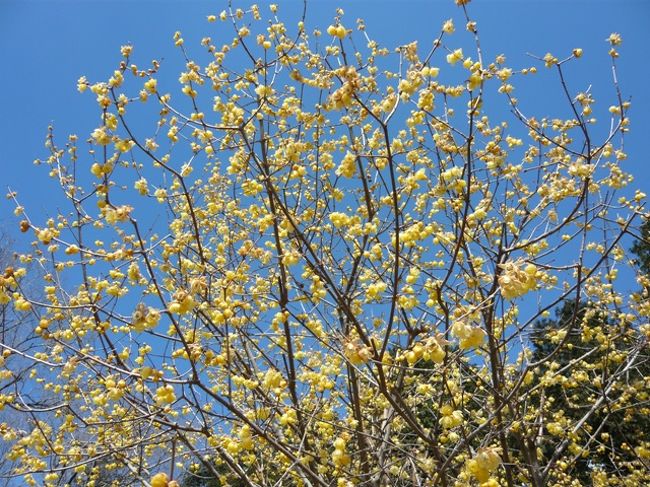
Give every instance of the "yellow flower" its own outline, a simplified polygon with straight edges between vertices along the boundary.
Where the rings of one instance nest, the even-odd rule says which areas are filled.
[[[332,461],[336,467],[344,467],[350,464],[351,460],[350,456],[346,452],[346,448],[347,440],[342,437],[338,437],[334,442],[334,451],[332,454]]]
[[[454,65],[459,61],[463,60],[464,57],[462,49],[459,48],[448,54],[446,58],[448,63],[452,65]]]
[[[115,147],[117,151],[122,152],[126,152],[130,150],[133,144],[131,140],[127,139],[118,139],[115,143]]]
[[[372,356],[372,350],[370,347],[363,345],[357,340],[349,340],[344,345],[344,355],[352,365],[360,365],[367,362]]]
[[[520,267],[521,263],[510,262],[498,265],[502,270],[498,280],[502,296],[506,299],[512,299],[521,296],[534,289],[537,285],[537,269],[535,265],[529,264],[523,269]]]
[[[80,250],[78,246],[74,244],[70,244],[65,250],[65,253],[68,255],[73,255],[79,253]]]
[[[172,313],[182,314],[187,313],[193,310],[196,305],[195,301],[191,294],[185,291],[177,291],[174,295],[174,300],[170,303],[169,307],[169,311]]]
[[[25,298],[19,297],[21,298],[16,299],[14,303],[15,309],[18,311],[29,311],[31,308],[31,303],[24,299]]]
[[[132,314],[131,324],[136,331],[140,332],[145,329],[146,321],[146,317],[147,309],[144,303],[139,303],[136,308]]]
[[[148,193],[148,184],[146,179],[144,178],[139,178],[134,184],[134,188],[142,195],[147,195]]]
[[[340,166],[336,169],[336,175],[343,176],[347,178],[352,178],[356,171],[356,157],[353,153],[348,151],[341,162]]]
[[[381,299],[382,294],[387,289],[387,284],[382,281],[378,281],[378,282],[370,284],[367,289],[366,293],[368,300],[372,301]]]
[[[81,93],[85,92],[87,89],[89,85],[87,80],[85,76],[82,76],[78,79],[77,84],[77,90]]]
[[[486,335],[484,331],[479,326],[468,324],[465,320],[461,320],[454,323],[451,330],[453,335],[460,339],[459,346],[460,348],[465,350],[470,348],[474,348],[482,345]]]
[[[133,209],[130,205],[124,205],[114,208],[106,207],[104,210],[104,214],[106,221],[110,224],[127,221],[128,220]]]
[[[467,469],[471,475],[475,477],[480,483],[488,482],[491,474],[498,468],[501,462],[501,459],[496,449],[492,447],[488,447],[479,449],[476,456],[467,462]]]
[[[101,127],[94,130],[91,135],[92,138],[96,144],[104,146],[109,144],[111,140],[110,135],[106,131],[105,127]]]
[[[448,404],[444,404],[440,409],[441,419],[440,417],[439,422],[443,429],[451,429],[460,425],[463,421],[463,416],[462,411],[454,409],[452,405]]]
[[[543,60],[545,61],[545,65],[548,69],[549,68],[557,64],[559,60],[550,53],[548,53],[544,56]]]
[[[144,88],[146,92],[152,94],[156,93],[157,89],[157,81],[155,78],[151,78],[146,82],[144,84]]]
[[[444,334],[438,333],[433,337],[429,337],[423,342],[424,346],[423,359],[425,360],[429,360],[435,363],[441,363],[444,361],[445,353],[443,346],[448,343],[444,338]]]
[[[156,402],[162,404],[166,403],[168,404],[173,403],[176,399],[176,397],[173,386],[168,384],[157,389],[156,394]]]
[[[327,31],[328,35],[336,37],[340,39],[344,39],[347,34],[346,28],[339,24],[338,26],[330,25],[327,29]]]
[[[344,213],[340,212],[334,212],[329,215],[329,217],[332,223],[336,228],[340,228],[348,225],[350,221],[350,217]]]
[[[168,483],[169,483],[168,477],[166,473],[158,473],[152,477],[150,482],[151,486],[152,487],[168,487]]]
[[[452,19],[448,19],[448,20],[444,22],[442,29],[446,34],[451,34],[454,32],[455,28],[454,24]]]
[[[616,33],[611,33],[609,37],[606,40],[613,46],[620,45],[622,42],[622,38],[620,34]]]
[[[49,244],[54,237],[53,232],[49,229],[44,229],[38,230],[37,237],[41,242],[42,243],[46,245]]]

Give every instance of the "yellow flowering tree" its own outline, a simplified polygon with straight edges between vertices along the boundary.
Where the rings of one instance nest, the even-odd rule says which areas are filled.
[[[643,483],[643,478],[635,478],[636,462],[650,439],[646,389],[650,366],[648,350],[643,348],[644,337],[629,322],[617,322],[601,315],[596,307],[577,304],[570,300],[557,310],[557,319],[543,319],[535,325],[533,359],[540,360],[552,354],[554,358],[542,362],[537,371],[536,391],[531,393],[531,399],[538,409],[537,414],[545,419],[541,422],[548,433],[539,444],[545,457],[570,466],[568,470],[558,468],[549,475],[553,482],[573,480],[586,484],[597,483],[594,478],[628,477],[628,481]],[[564,451],[558,451],[558,438],[568,439],[572,435],[566,428],[578,422],[583,422],[582,429],[590,434],[596,444],[585,454],[569,443]],[[606,382],[607,398],[596,408],[593,396]],[[617,357],[622,354],[632,355],[624,364],[631,367],[622,367]],[[554,353],[560,338],[566,339],[566,346]],[[604,340],[608,343],[606,347],[601,346]],[[617,379],[624,374],[625,380]]]
[[[14,402],[17,390],[26,395],[35,407],[43,398],[31,396],[29,373],[32,363],[17,354],[11,354],[12,350],[28,350],[34,343],[30,340],[33,336],[32,331],[36,323],[33,317],[15,309],[9,298],[1,298],[0,303],[0,335],[2,339],[3,348],[0,354],[0,363],[2,367],[0,374],[2,381],[0,387],[0,432],[3,436],[10,431],[4,425],[11,422],[13,430],[20,431],[27,427],[28,418],[21,416],[17,417],[11,407],[6,406]],[[26,269],[22,268],[14,253],[13,242],[7,231],[0,230],[0,239],[3,243],[0,247],[0,281],[5,285],[17,278],[21,280],[21,285],[25,287],[25,291],[36,297],[40,282],[33,274],[26,278]],[[0,465],[0,476],[9,476],[15,464],[5,458],[11,447],[8,442],[1,442],[0,447],[0,455],[4,460]]]
[[[46,216],[32,214],[13,193],[22,232],[34,234],[34,250],[19,257],[45,273],[41,300],[22,287],[22,267],[0,280],[0,300],[37,321],[29,349],[3,347],[3,353],[29,360],[32,387],[49,401],[36,408],[17,393],[2,402],[30,423],[24,432],[5,422],[2,429],[16,477],[27,485],[100,484],[104,472],[120,471],[122,485],[172,486],[209,477],[223,485],[377,486],[416,485],[572,485],[572,458],[587,457],[605,441],[587,419],[606,408],[632,408],[645,403],[644,376],[627,385],[628,373],[647,357],[648,305],[616,287],[618,273],[629,275],[624,242],[644,211],[644,194],[624,189],[632,179],[621,167],[629,106],[616,81],[605,130],[596,124],[594,95],[569,84],[566,67],[580,62],[581,48],[539,57],[528,66],[509,66],[504,56],[483,52],[467,1],[456,0],[467,32],[461,35],[448,19],[429,45],[413,43],[389,49],[376,42],[361,20],[351,24],[340,9],[331,25],[321,31],[282,22],[276,7],[227,10],[206,20],[231,33],[223,46],[205,36],[198,56],[176,32],[174,42],[187,62],[175,88],[157,62],[139,67],[133,46],[122,46],[122,60],[107,81],[79,79],[78,90],[94,96],[101,117],[83,147],[75,135],[62,147],[48,134],[49,157],[42,161],[69,203],[68,211]],[[590,303],[612,325],[593,327],[588,320],[573,319],[556,331],[551,352],[534,357],[530,337],[535,323],[567,300]],[[533,75],[553,79],[570,115],[533,115],[514,91]],[[622,485],[647,483],[650,444],[629,440],[625,469],[607,473]],[[548,365],[568,346],[607,357],[616,372],[595,381],[607,368],[576,367],[575,377]],[[562,415],[544,391],[556,387],[589,387],[583,416]],[[621,38],[614,33],[608,40],[614,74]],[[639,331],[621,347],[612,338],[624,328]],[[624,386],[634,388],[610,403],[609,393]],[[457,35],[468,36],[473,48],[458,48]],[[604,485],[603,472],[593,465],[592,481]],[[15,374],[7,360],[1,376],[10,381]],[[568,341],[580,329],[583,342]]]

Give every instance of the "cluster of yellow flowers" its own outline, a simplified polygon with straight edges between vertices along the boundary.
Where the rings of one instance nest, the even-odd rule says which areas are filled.
[[[343,25],[339,24],[337,25],[332,25],[328,26],[327,31],[328,35],[336,37],[340,39],[344,39],[347,34],[347,31]]]
[[[147,329],[151,329],[156,327],[160,319],[160,312],[152,307],[147,307],[143,303],[139,303],[134,311],[132,315],[132,320],[131,324],[134,330],[138,332],[141,332]]]
[[[337,228],[345,227],[350,223],[351,219],[347,214],[340,212],[334,212],[329,215],[329,217],[333,225]]]
[[[169,384],[161,387],[156,390],[156,401],[160,404],[168,404],[173,403],[176,399],[175,391],[173,386]]]
[[[440,414],[441,416],[439,420],[440,425],[446,430],[455,428],[463,423],[464,419],[462,411],[456,409],[450,404],[444,404],[440,409]]]
[[[468,321],[468,320],[461,319],[454,322],[451,329],[453,335],[460,339],[459,344],[460,348],[465,350],[481,346],[485,340],[486,334],[484,330],[479,326]]]
[[[180,484],[175,480],[170,480],[168,474],[160,472],[151,477],[150,483],[151,487],[180,487]]]
[[[368,300],[374,301],[376,300],[380,300],[383,294],[387,290],[387,285],[384,281],[379,281],[368,285],[366,292]]]
[[[336,109],[344,108],[350,106],[353,100],[354,94],[360,86],[360,80],[356,68],[352,66],[345,66],[336,70],[336,74],[342,78],[343,82],[340,88],[339,88],[331,94],[329,101],[331,108]]]
[[[350,464],[351,460],[350,455],[346,451],[348,437],[346,436],[341,436],[336,438],[334,442],[334,450],[331,455],[332,461],[336,467],[341,468],[345,467]]]
[[[347,360],[354,365],[359,365],[367,362],[373,357],[373,351],[371,347],[362,344],[358,338],[356,339],[346,340],[343,347],[343,352]]]
[[[429,361],[436,363],[442,363],[445,356],[445,351],[443,347],[446,343],[446,342],[442,334],[439,333],[432,337],[429,337],[422,341],[416,343],[407,351],[403,355],[403,357],[407,362],[411,366],[415,364],[420,360]]]
[[[506,299],[513,299],[521,296],[536,288],[538,271],[537,267],[533,264],[529,264],[522,268],[522,264],[518,262],[508,262],[499,266],[501,270],[498,280],[502,295]]]
[[[191,293],[183,290],[178,290],[174,295],[173,301],[169,304],[168,308],[169,312],[173,313],[182,314],[188,313],[193,310],[196,304],[195,300]]]
[[[480,482],[482,487],[498,487],[499,483],[495,480],[490,480],[490,476],[496,471],[501,463],[501,458],[496,448],[492,447],[480,448],[476,455],[472,458],[468,460],[466,465],[468,472]]]
[[[106,206],[102,209],[107,223],[114,224],[120,222],[124,222],[128,220],[133,210],[133,207],[129,205],[120,205],[122,206],[114,207]]]

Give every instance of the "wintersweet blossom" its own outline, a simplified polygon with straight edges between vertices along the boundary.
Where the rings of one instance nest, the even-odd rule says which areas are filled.
[[[492,447],[480,448],[475,456],[467,462],[467,468],[470,474],[482,483],[488,482],[493,472],[495,472],[501,463],[501,458],[497,450]]]
[[[486,336],[485,332],[478,325],[470,323],[466,320],[457,320],[452,326],[451,330],[453,335],[460,339],[459,344],[460,348],[464,350],[481,346],[483,343]]]
[[[352,365],[360,365],[370,360],[373,354],[372,349],[368,346],[361,344],[358,339],[355,340],[347,340],[344,344],[344,355],[349,361]]]
[[[503,297],[507,299],[513,299],[523,295],[536,288],[537,284],[537,267],[533,264],[529,264],[522,268],[522,264],[517,262],[509,262],[499,265],[501,272],[498,279],[499,284]]]

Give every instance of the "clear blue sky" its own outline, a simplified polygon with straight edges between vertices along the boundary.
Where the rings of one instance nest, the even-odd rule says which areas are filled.
[[[31,214],[55,213],[60,200],[45,168],[33,166],[32,160],[48,155],[43,143],[48,124],[53,123],[61,143],[68,133],[76,133],[83,141],[99,122],[93,95],[79,95],[76,90],[76,78],[85,74],[91,81],[106,80],[119,61],[119,46],[128,43],[135,45],[134,60],[143,66],[153,59],[165,58],[160,80],[172,91],[183,60],[171,40],[174,31],[182,30],[189,51],[203,55],[198,39],[224,28],[222,23],[207,24],[205,15],[216,14],[226,5],[226,1],[126,1],[60,1],[0,0],[0,108],[0,180],[3,196],[8,185],[17,190]],[[571,89],[584,91],[591,83],[598,103],[595,108],[604,112],[613,101],[607,46],[604,40],[611,32],[621,32],[624,42],[620,49],[619,74],[624,95],[632,98],[632,129],[626,143],[629,156],[626,166],[637,178],[635,185],[650,194],[650,171],[645,150],[649,129],[650,97],[648,86],[650,67],[647,58],[650,1],[520,1],[474,0],[469,6],[471,14],[478,23],[486,59],[493,59],[497,53],[504,53],[513,67],[532,65],[525,53],[567,55],[575,46],[584,48],[584,57],[569,70]],[[307,23],[311,27],[328,25],[338,4],[344,8],[347,25],[352,26],[357,16],[366,19],[368,33],[386,46],[394,46],[415,40],[428,47],[445,19],[453,17],[462,32],[461,12],[451,0],[423,1],[340,1],[309,1]],[[539,84],[526,100],[528,111],[542,114],[557,101],[558,87]],[[0,201],[0,227],[16,228],[11,205],[3,197]],[[302,8],[302,1],[278,1],[281,17]],[[251,2],[235,2],[236,6],[247,7]],[[258,1],[264,11],[268,3]],[[467,37],[461,32],[453,35],[463,38]]]

